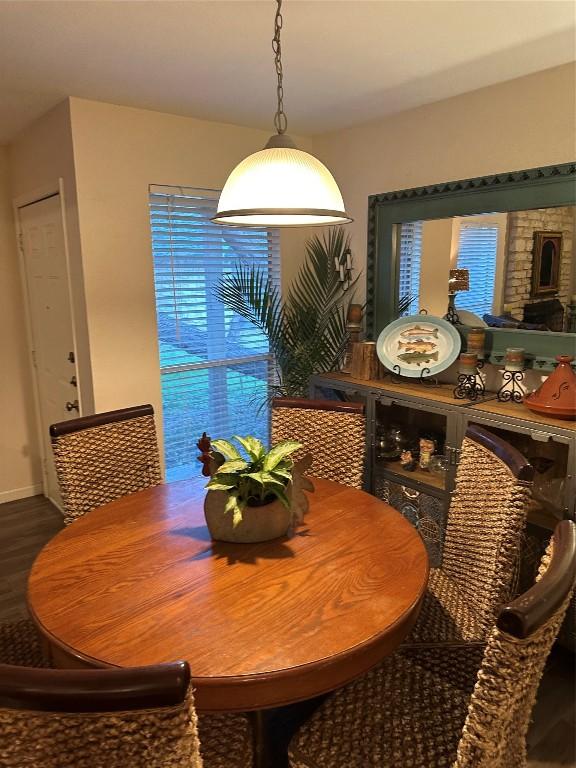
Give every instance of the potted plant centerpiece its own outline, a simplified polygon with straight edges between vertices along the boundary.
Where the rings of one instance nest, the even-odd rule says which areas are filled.
[[[206,521],[212,538],[217,540],[239,542],[260,542],[284,536],[294,524],[301,519],[301,488],[305,486],[302,478],[298,476],[301,468],[295,466],[290,456],[303,446],[295,441],[282,441],[267,451],[261,441],[251,436],[232,438],[238,445],[224,439],[212,440],[210,451],[205,451],[210,457],[208,490],[204,505]]]

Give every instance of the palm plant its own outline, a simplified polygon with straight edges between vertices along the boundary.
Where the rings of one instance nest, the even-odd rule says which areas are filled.
[[[337,369],[342,362],[348,340],[346,314],[358,277],[351,281],[341,280],[341,265],[345,265],[349,251],[349,239],[340,228],[332,228],[321,236],[315,235],[306,243],[306,258],[290,288],[286,299],[283,303],[279,292],[265,273],[253,265],[239,263],[234,272],[221,278],[216,288],[216,295],[226,306],[248,320],[266,335],[278,369],[278,383],[271,388],[270,396],[306,396],[311,376]]]

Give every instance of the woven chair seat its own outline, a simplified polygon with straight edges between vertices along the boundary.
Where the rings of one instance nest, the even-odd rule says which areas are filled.
[[[0,623],[0,663],[16,666],[23,666],[41,668],[46,668],[51,666],[43,653],[37,630],[33,622],[29,619],[22,619],[9,622]]]
[[[339,690],[322,705],[292,741],[289,752],[291,768],[450,768],[454,762],[483,649],[462,647],[415,651],[402,651],[387,659],[368,674]]]
[[[250,724],[246,716],[241,714],[198,715],[198,728],[200,744],[200,751],[204,768],[251,768],[253,758],[251,729]]]
[[[453,581],[440,569],[433,569],[430,573],[429,583],[423,602],[421,612],[415,626],[404,642],[404,646],[415,644],[429,644],[475,642],[481,642],[485,640],[485,631],[470,606],[470,602],[461,594],[457,584]]]
[[[510,604],[502,606],[484,645],[452,645],[404,648],[367,674],[330,696],[293,738],[289,750],[291,768],[527,768],[526,741],[530,718],[545,663],[571,600],[576,572],[576,525],[569,520],[558,524],[540,566],[536,584]]]

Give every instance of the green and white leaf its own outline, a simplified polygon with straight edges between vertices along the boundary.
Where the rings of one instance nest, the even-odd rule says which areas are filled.
[[[272,470],[284,459],[292,453],[303,447],[301,443],[294,441],[286,440],[274,446],[264,459],[264,470],[268,471]]]
[[[245,471],[249,466],[248,462],[241,458],[232,460],[226,462],[218,468],[218,474],[233,474]]]
[[[226,474],[218,472],[212,476],[212,477],[205,487],[215,490],[227,490],[231,488],[237,487],[238,481],[238,475],[234,474]],[[216,487],[221,486],[223,487]]]
[[[214,490],[227,491],[235,487],[235,483],[223,482],[219,481],[216,476],[209,481],[205,487],[209,490]]]
[[[238,450],[233,444],[226,440],[220,439],[211,441],[211,446],[213,451],[217,451],[223,454],[225,458],[231,460],[238,459],[242,459],[242,457]]]
[[[290,509],[290,501],[287,496],[283,489],[282,490],[274,488],[273,491],[274,493],[277,497],[287,509]]]
[[[266,487],[271,485],[278,486],[284,488],[286,483],[275,477],[270,473],[263,471],[260,472],[252,473],[247,474],[247,476],[253,479],[257,482]]]
[[[287,469],[280,469],[277,467],[271,471],[272,475],[283,479],[284,481],[288,482],[292,479],[292,473]]]
[[[265,453],[265,448],[261,441],[251,436],[242,437],[234,435],[234,439],[238,441],[244,448],[252,460],[253,461],[257,461],[263,457]]]

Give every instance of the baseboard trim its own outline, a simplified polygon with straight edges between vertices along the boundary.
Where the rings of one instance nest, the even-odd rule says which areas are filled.
[[[34,485],[15,489],[4,491],[0,491],[0,504],[31,497],[37,495],[43,494],[43,486],[41,483]]]

